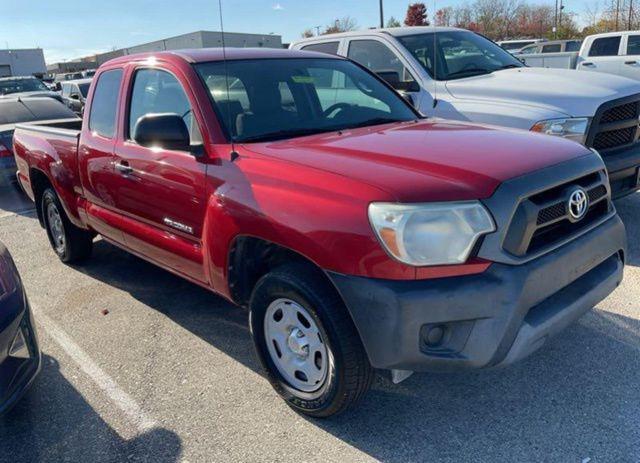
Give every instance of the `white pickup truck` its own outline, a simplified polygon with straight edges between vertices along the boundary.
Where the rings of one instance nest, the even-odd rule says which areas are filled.
[[[403,94],[425,115],[525,129],[572,139],[598,151],[602,156],[608,169],[613,195],[619,197],[637,190],[640,161],[640,83],[631,79],[600,73],[584,73],[573,70],[534,68],[527,67],[512,55],[479,34],[456,28],[405,27],[359,31],[315,37],[292,43],[291,48],[335,54],[348,57],[372,70]],[[337,92],[349,89],[350,82],[324,80],[327,88]]]
[[[591,35],[585,38],[579,49],[572,50],[564,49],[561,43],[573,44],[578,41],[567,41],[545,42],[525,47],[517,53],[517,57],[528,66],[537,67],[573,69],[596,72],[603,72],[640,80],[640,31],[623,31]]]

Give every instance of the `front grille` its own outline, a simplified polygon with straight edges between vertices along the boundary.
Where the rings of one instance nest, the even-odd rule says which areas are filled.
[[[528,254],[534,253],[577,234],[583,229],[607,215],[610,210],[610,195],[607,186],[607,178],[604,172],[595,172],[530,196],[522,200],[518,206],[509,227],[502,247],[511,254],[522,257]],[[574,221],[570,219],[568,204],[569,197],[576,187],[581,187],[586,191],[589,201],[589,207],[585,216],[580,221]]]
[[[613,107],[607,110],[603,113],[600,119],[600,123],[608,123],[621,121],[627,119],[632,119],[638,117],[638,102],[632,102]]]
[[[637,127],[629,127],[627,128],[602,132],[597,134],[594,140],[593,147],[597,150],[605,150],[633,143],[636,135]]]
[[[606,155],[607,151],[630,145],[638,141],[640,120],[640,95],[634,95],[634,96],[606,103],[601,106],[597,111],[592,122],[587,141],[587,145],[594,148],[604,155]]]

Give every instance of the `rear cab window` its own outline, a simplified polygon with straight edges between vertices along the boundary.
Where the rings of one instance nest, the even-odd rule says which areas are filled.
[[[116,123],[116,116],[119,99],[120,88],[123,76],[123,69],[114,69],[101,73],[96,84],[96,88],[93,94],[89,118],[89,129],[99,135],[107,138],[111,138],[115,135]]]
[[[640,35],[629,35],[628,38],[626,54],[629,55],[640,55]]]
[[[542,47],[542,53],[554,53],[561,52],[561,48],[563,46],[560,44],[552,44],[550,45],[546,45]]]
[[[611,37],[604,37],[595,39],[591,46],[589,53],[589,57],[617,56],[618,54],[621,38],[620,36],[615,36]]]
[[[312,51],[325,53],[329,54],[338,55],[339,41],[334,41],[332,42],[327,42],[311,44],[303,47],[300,49],[307,51]]]

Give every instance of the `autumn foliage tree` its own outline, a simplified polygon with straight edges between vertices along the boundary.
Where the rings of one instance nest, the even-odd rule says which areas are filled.
[[[424,3],[415,3],[409,5],[407,10],[406,17],[404,23],[407,26],[425,26],[429,25],[429,21],[427,19],[427,9]]]

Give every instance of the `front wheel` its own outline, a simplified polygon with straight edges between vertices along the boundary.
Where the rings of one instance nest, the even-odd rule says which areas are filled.
[[[374,376],[374,371],[369,362],[358,334],[344,304],[335,290],[318,271],[306,265],[290,264],[276,269],[261,278],[254,289],[250,303],[250,325],[257,353],[272,385],[291,407],[304,414],[316,417],[326,417],[340,413],[357,402],[369,388]]]
[[[51,246],[60,259],[66,263],[78,262],[86,259],[91,255],[93,236],[90,232],[76,227],[68,218],[63,208],[57,195],[53,189],[49,188],[43,192],[41,203],[41,210],[44,223]]]

